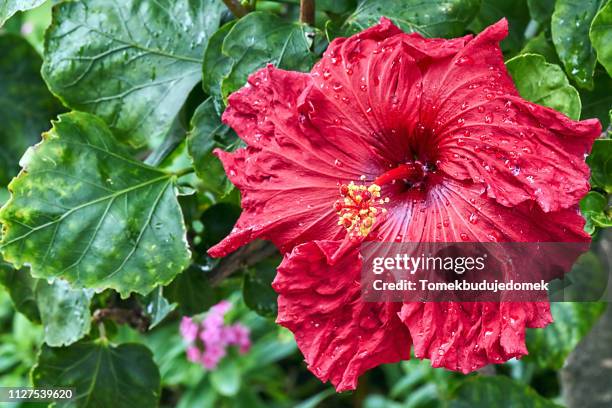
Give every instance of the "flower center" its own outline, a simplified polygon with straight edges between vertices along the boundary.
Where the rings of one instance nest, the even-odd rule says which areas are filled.
[[[390,201],[388,197],[381,199],[381,186],[388,184],[392,184],[400,180],[410,187],[422,184],[428,172],[435,170],[429,166],[416,161],[399,165],[377,177],[371,185],[358,185],[351,181],[348,185],[344,184],[340,186],[341,199],[334,202],[334,209],[339,217],[338,225],[344,226],[350,237],[364,237],[369,234],[379,215],[388,212],[383,206]]]

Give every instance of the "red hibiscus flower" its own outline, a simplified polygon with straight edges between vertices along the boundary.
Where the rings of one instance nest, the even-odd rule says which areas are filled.
[[[379,24],[351,37],[334,40],[310,73],[288,72],[269,66],[253,74],[245,87],[232,95],[223,118],[248,145],[235,153],[217,152],[229,177],[242,193],[242,214],[231,234],[208,252],[220,257],[257,238],[270,239],[285,256],[273,285],[279,296],[278,322],[292,331],[311,371],[323,381],[330,380],[339,391],[355,388],[359,374],[377,365],[409,358],[412,344],[417,358],[430,358],[433,365],[467,373],[490,363],[499,363],[527,353],[524,340],[526,327],[542,327],[552,321],[547,303],[367,303],[360,300],[360,261],[357,244],[363,239],[392,242],[588,242],[589,236],[583,232],[583,221],[576,204],[588,190],[589,171],[583,159],[602,130],[598,120],[573,121],[556,111],[522,100],[505,68],[499,43],[508,33],[505,19],[478,34],[455,39],[426,39],[417,34],[405,34],[384,17]]]

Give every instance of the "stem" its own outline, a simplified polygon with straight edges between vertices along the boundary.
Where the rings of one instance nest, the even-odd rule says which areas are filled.
[[[209,278],[210,283],[214,286],[218,284],[236,271],[246,267],[251,266],[276,253],[277,253],[275,246],[268,242],[260,240],[256,240],[247,245],[242,247],[233,253],[221,260],[217,266],[213,269]]]
[[[300,21],[311,26],[314,26],[315,20],[315,0],[300,0]]]
[[[100,338],[104,339],[105,340],[107,339],[105,327],[104,323],[101,320],[98,324],[98,328],[100,336]]]
[[[223,1],[227,7],[232,13],[236,18],[240,18],[246,15],[249,11],[249,10],[245,8],[239,0],[223,0]]]

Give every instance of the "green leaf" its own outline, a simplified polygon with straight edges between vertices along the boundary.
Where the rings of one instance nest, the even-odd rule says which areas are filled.
[[[123,344],[115,347],[99,341],[97,342],[81,342],[62,348],[42,347],[37,363],[34,367],[31,375],[34,386],[41,388],[74,387],[76,396],[72,402],[58,403],[57,407],[70,406],[73,402],[77,407],[90,408],[113,408],[157,407],[159,403],[160,393],[160,378],[159,371],[153,360],[151,352],[145,346],[137,344]]]
[[[192,265],[176,277],[170,285],[166,287],[165,292],[166,297],[172,302],[179,304],[180,314],[190,316],[204,312],[214,305],[216,300],[214,292],[209,282],[205,272],[196,265]]]
[[[506,65],[522,97],[530,101],[552,108],[565,114],[571,118],[576,120],[580,117],[581,107],[581,103],[579,95],[576,89],[570,85],[568,80],[563,71],[560,67],[554,64],[547,63],[543,56],[534,54],[522,54],[507,61]]]
[[[266,317],[275,317],[277,314],[277,294],[272,288],[271,284],[276,274],[276,269],[281,260],[272,258],[261,262],[248,269],[244,276],[243,287],[243,297],[246,305],[260,315]]]
[[[591,153],[587,158],[587,163],[591,169],[591,181],[593,186],[604,189],[608,194],[612,194],[612,139],[599,139],[594,142]]]
[[[475,32],[479,32],[503,18],[507,18],[509,23],[509,32],[508,37],[501,42],[501,46],[504,53],[515,53],[520,50],[525,39],[524,34],[525,30],[530,19],[529,12],[526,1],[522,0],[518,1],[514,0],[482,0],[479,12],[470,24],[468,28]]]
[[[310,50],[314,34],[307,25],[299,23],[289,23],[275,15],[263,12],[253,12],[240,19],[231,29],[223,41],[222,53],[232,59],[232,67],[228,74],[223,79],[221,88],[224,98],[245,84],[248,76],[269,63],[283,69],[301,71],[309,71],[314,63],[316,57]]]
[[[216,147],[228,151],[234,150],[238,145],[239,141],[234,132],[227,126],[223,124],[215,109],[213,98],[207,98],[196,110],[191,121],[191,128],[188,137],[188,147],[189,153],[193,160],[194,167],[203,187],[219,196],[226,195],[233,186],[228,180],[220,160],[212,152]]]
[[[149,330],[161,323],[177,306],[176,302],[171,304],[163,295],[163,287],[160,286],[153,291],[143,299],[144,303],[144,311],[150,319]]]
[[[581,88],[593,89],[593,79],[596,57],[589,38],[589,28],[603,0],[557,0],[551,21],[552,38],[558,54],[568,74]]]
[[[69,345],[79,340],[89,333],[91,322],[89,306],[94,292],[76,288],[72,289],[68,283],[57,278],[51,285],[44,280],[38,280],[35,290],[36,301],[40,312],[41,321],[44,327],[44,335],[45,343],[53,347]]]
[[[550,19],[554,9],[555,0],[527,0],[529,11],[532,18],[539,23],[545,23]]]
[[[450,404],[450,408],[487,408],[491,407],[504,408],[524,407],[535,408],[559,408],[560,406],[544,398],[531,388],[523,384],[518,383],[507,377],[498,376],[492,377],[478,376],[468,378],[456,391],[455,397]]]
[[[597,53],[597,58],[604,67],[610,76],[612,76],[612,3],[609,1],[596,15],[591,25],[589,35],[592,44]]]
[[[427,37],[453,37],[463,35],[466,26],[480,10],[480,0],[431,0],[425,2],[421,0],[409,0],[400,2],[395,0],[360,0],[354,13],[349,16],[342,26],[337,29],[331,26],[328,27],[328,36],[330,40],[334,37],[343,36],[349,36],[365,29],[379,22],[382,16],[388,17],[397,25],[407,32],[418,32]]]
[[[0,159],[0,185],[6,185],[18,171],[18,160],[29,146],[40,140],[40,134],[48,128],[50,119],[60,112],[61,106],[55,98],[48,91],[40,75],[42,61],[40,57],[26,40],[17,36],[6,34],[0,36],[0,102]]]
[[[0,259],[0,282],[8,292],[15,308],[19,312],[23,314],[30,320],[40,324],[40,316],[35,294],[35,285],[38,280],[32,278],[30,274],[26,269],[18,270],[14,269],[11,265],[5,262]]]
[[[545,57],[547,62],[559,65],[561,64],[556,53],[556,51],[552,42],[548,37],[546,32],[542,32],[528,41],[527,42],[519,54],[539,54]]]
[[[102,120],[90,114],[73,112],[61,116],[50,131],[44,135],[44,141],[29,151],[23,161],[24,171],[9,185],[13,196],[0,212],[5,231],[0,247],[6,260],[19,267],[25,263],[31,266],[32,276],[40,278],[62,278],[77,286],[93,288],[99,291],[109,288],[115,289],[124,297],[133,292],[146,294],[159,284],[167,284],[187,265],[190,255],[186,240],[182,214],[175,192],[175,176],[150,167],[129,158],[128,152],[117,141]]]
[[[214,389],[220,394],[224,396],[231,397],[237,394],[241,386],[241,372],[236,360],[229,358],[224,358],[216,369],[210,373],[210,382]]]
[[[55,6],[53,24],[46,33],[45,60],[42,73],[50,88],[70,108],[94,113],[103,118],[120,138],[137,146],[158,144],[171,127],[172,123],[193,87],[200,81],[202,58],[208,39],[218,27],[224,7],[220,0],[159,0],[155,1],[137,0],[112,1],[92,0],[87,2],[64,2]]]
[[[39,6],[47,0],[0,0],[0,27],[12,16],[17,12],[32,9]],[[1,55],[5,55],[3,52]]]
[[[202,85],[205,92],[213,97],[216,112],[220,115],[224,109],[223,97],[221,87],[223,79],[231,72],[233,60],[222,53],[223,42],[228,34],[235,24],[235,20],[224,25],[211,36],[204,54],[203,67]]]
[[[606,227],[600,224],[605,224],[605,220],[610,218],[605,214],[608,204],[608,199],[603,195],[595,191],[590,191],[580,202],[581,211],[586,220],[585,231],[591,235],[595,232],[596,226]]]
[[[526,336],[527,349],[531,352],[524,357],[524,361],[533,361],[542,368],[560,369],[569,354],[597,320],[605,308],[605,303],[569,302],[552,302],[550,307],[555,322],[542,329],[528,329]]]

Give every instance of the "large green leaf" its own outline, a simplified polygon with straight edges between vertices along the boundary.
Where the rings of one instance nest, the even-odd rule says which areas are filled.
[[[220,115],[224,108],[223,97],[221,87],[223,78],[229,74],[232,68],[233,59],[222,53],[223,42],[229,32],[235,24],[235,20],[224,25],[216,32],[212,35],[210,39],[204,55],[202,85],[205,92],[213,97],[216,112]]]
[[[518,383],[507,377],[497,376],[493,377],[477,376],[468,379],[455,391],[455,398],[450,402],[450,407],[455,408],[487,408],[491,407],[502,408],[514,408],[518,407],[541,408],[560,408],[558,405],[544,398],[531,388],[526,385]]]
[[[480,0],[409,0],[405,1],[389,0],[360,0],[354,13],[350,15],[343,25],[339,28],[328,27],[328,37],[349,36],[377,23],[383,15],[408,32],[418,32],[427,37],[453,37],[463,34],[466,26],[478,12],[480,7]]]
[[[0,27],[13,15],[17,12],[31,9],[37,7],[47,0],[0,0]],[[0,54],[4,56],[4,53]]]
[[[224,97],[244,85],[249,75],[269,63],[283,69],[302,71],[309,71],[315,60],[315,55],[310,51],[313,34],[308,26],[300,23],[289,23],[275,15],[263,12],[253,12],[239,20],[231,29],[223,41],[222,53],[232,59],[232,66],[223,79],[221,89]]]
[[[605,68],[610,76],[612,76],[612,2],[609,1],[596,15],[591,25],[589,34],[593,47],[597,53],[597,58],[599,61]]]
[[[45,388],[64,387],[72,387],[76,389],[75,398],[72,402],[60,403],[56,406],[69,406],[74,403],[77,407],[98,408],[120,408],[153,407],[158,406],[160,394],[160,378],[159,371],[153,360],[151,352],[145,346],[137,344],[123,344],[116,347],[101,341],[96,342],[80,342],[64,348],[55,348],[43,346],[36,365],[32,371],[32,380],[35,387]]]
[[[593,77],[596,60],[595,54],[589,38],[589,28],[603,0],[557,0],[551,21],[552,38],[558,54],[569,76],[582,88],[593,89]]]
[[[547,63],[543,56],[534,54],[523,54],[507,61],[506,65],[522,97],[533,102],[552,108],[565,114],[571,118],[576,120],[580,117],[581,107],[581,103],[579,95],[576,89],[570,85],[568,80],[562,69],[558,65]]]
[[[612,139],[599,139],[594,142],[591,153],[586,160],[591,169],[591,181],[594,186],[604,189],[607,193],[612,194]]]
[[[79,340],[89,333],[91,322],[89,307],[93,292],[77,288],[71,288],[67,282],[57,279],[50,285],[45,280],[39,279],[35,289],[36,300],[40,314],[41,321],[44,327],[44,336],[46,344],[50,346],[62,346],[71,344]]]
[[[191,121],[191,128],[188,138],[188,147],[189,153],[192,158],[196,173],[201,180],[203,187],[219,195],[225,194],[232,186],[226,176],[222,165],[218,158],[212,153],[214,148],[220,148],[226,150],[232,150],[238,145],[238,140],[234,132],[227,126],[222,123],[220,118],[215,109],[214,103],[212,98],[208,98],[196,110]]]
[[[1,247],[6,260],[18,266],[29,263],[34,277],[47,278],[60,277],[76,285],[101,290],[112,287],[126,297],[130,292],[147,293],[158,284],[166,284],[187,265],[190,255],[187,245],[181,210],[176,198],[175,185],[176,176],[150,167],[129,158],[128,153],[117,141],[102,120],[90,114],[74,112],[60,116],[51,131],[44,135],[44,141],[28,152],[23,160],[24,170],[11,184],[12,197],[0,212],[0,221],[4,222],[5,232]]]
[[[49,92],[40,76],[41,58],[26,40],[14,35],[6,34],[0,36],[0,124],[0,185],[5,185],[18,172],[18,161],[28,146],[40,140],[40,135],[49,125],[49,121],[60,111],[61,106],[58,102]]]
[[[128,0],[118,1],[93,0],[86,2],[64,2],[55,7],[53,23],[46,35],[43,75],[51,90],[72,108],[97,114],[105,120],[120,138],[136,145],[157,144],[170,129],[173,121],[191,90],[200,80],[203,53],[209,37],[217,29],[224,6],[219,0]]]
[[[555,322],[542,329],[528,329],[526,336],[527,347],[530,353],[523,358],[527,361],[535,361],[538,367],[556,369],[561,368],[567,356],[584,336],[588,333],[592,326],[597,320],[605,308],[605,303],[571,302],[552,302],[550,307]]]
[[[20,270],[16,270],[9,264],[0,259],[0,284],[5,287],[9,294],[16,310],[25,315],[30,320],[34,322],[40,322],[40,315],[35,295],[35,286],[38,280],[31,277],[28,271],[24,269]]]

